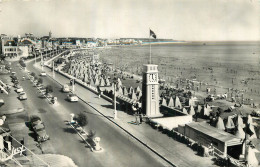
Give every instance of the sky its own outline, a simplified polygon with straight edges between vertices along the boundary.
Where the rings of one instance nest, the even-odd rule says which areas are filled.
[[[0,32],[9,35],[23,35],[27,32],[39,36],[48,35],[50,29],[54,37],[83,37],[106,38],[122,38],[126,37],[135,38],[149,38],[149,28],[153,30],[159,38],[193,41],[221,41],[225,40],[232,41],[242,41],[260,40],[260,14],[259,10],[260,4],[260,0],[0,0]]]

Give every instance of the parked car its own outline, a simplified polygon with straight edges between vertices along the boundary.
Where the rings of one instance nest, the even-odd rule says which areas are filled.
[[[53,96],[53,95],[49,93],[45,96],[48,98],[52,98]]]
[[[68,94],[68,96],[67,96],[69,101],[72,102],[77,102],[78,100],[78,96],[77,98],[76,94]]]
[[[0,99],[0,107],[5,104],[4,100],[2,99]]]
[[[33,130],[36,135],[36,140],[39,142],[43,142],[50,139],[49,135],[47,135],[45,128],[45,126],[43,122],[42,122],[40,117],[36,116],[32,116],[31,119],[31,126]]]
[[[40,76],[47,76],[46,72],[42,72],[41,71]]]
[[[68,85],[66,83],[64,86],[63,84],[62,91],[66,93],[70,92],[70,89]]]
[[[47,132],[46,132],[44,124],[42,122],[38,124],[33,127],[33,129],[37,136],[37,138],[36,138],[38,142],[43,142],[50,139],[49,135],[47,135]]]
[[[43,87],[43,85],[42,84],[38,84],[36,85],[38,89],[44,88]]]
[[[31,127],[35,126],[35,125],[40,123],[41,122],[41,118],[40,117],[36,115],[32,115],[30,118]]]
[[[40,88],[39,90],[39,94],[40,92],[43,97],[46,93],[46,88]]]
[[[21,84],[20,86],[17,82],[17,84],[14,84],[14,88],[22,87],[21,86]]]
[[[19,99],[22,100],[27,100],[27,96],[25,92],[21,92],[19,95]]]
[[[24,91],[22,87],[20,86],[18,86],[16,90],[17,93],[20,93]]]

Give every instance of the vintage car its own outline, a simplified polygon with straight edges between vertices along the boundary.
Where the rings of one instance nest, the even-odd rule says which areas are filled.
[[[19,99],[22,100],[27,100],[27,96],[25,92],[21,92],[20,94],[19,92]]]
[[[79,100],[77,96],[75,95],[77,94],[68,94],[68,96],[67,97],[70,102],[77,102]]]
[[[45,128],[45,126],[40,117],[35,115],[33,115],[33,117],[32,115],[30,119],[31,125],[31,127],[34,132],[36,135],[36,140],[39,142],[43,142],[50,139],[49,135],[47,135]]]

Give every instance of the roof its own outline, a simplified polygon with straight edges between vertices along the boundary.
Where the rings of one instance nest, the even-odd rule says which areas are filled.
[[[211,126],[204,122],[193,122],[185,125],[200,132],[204,134],[217,140],[227,144],[228,146],[242,144],[242,140],[233,135],[224,131]]]
[[[192,121],[192,116],[190,115],[186,115],[184,116],[177,116],[171,117],[157,118],[151,119],[151,121],[158,124],[164,128],[165,129],[172,130],[174,128],[178,127],[179,125],[183,125],[189,123],[193,122]]]

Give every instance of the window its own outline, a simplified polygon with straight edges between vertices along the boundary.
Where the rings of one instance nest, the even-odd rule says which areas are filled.
[[[155,90],[154,85],[152,85],[151,90],[151,94],[153,101],[155,98]]]

